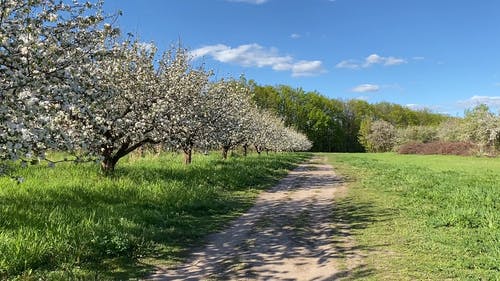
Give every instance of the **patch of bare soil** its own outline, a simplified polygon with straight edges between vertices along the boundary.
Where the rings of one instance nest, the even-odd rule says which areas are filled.
[[[205,248],[192,253],[191,258],[184,264],[174,269],[159,269],[154,275],[150,276],[149,280],[313,280],[317,281],[334,280],[347,277],[361,262],[361,257],[355,249],[353,240],[350,236],[349,226],[340,222],[332,223],[332,216],[334,199],[337,194],[345,193],[345,187],[341,179],[336,176],[331,166],[325,163],[324,159],[317,157],[301,165],[294,170],[276,186],[270,190],[261,194],[256,203],[250,210],[232,223],[225,231],[211,235]]]

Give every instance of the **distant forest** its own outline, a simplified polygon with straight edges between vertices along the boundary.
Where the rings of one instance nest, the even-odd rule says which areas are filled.
[[[434,113],[429,110],[413,110],[402,105],[385,102],[371,104],[365,101],[356,99],[344,100],[329,98],[317,92],[307,92],[300,88],[294,88],[285,85],[273,86],[261,86],[252,81],[248,81],[249,85],[253,94],[253,98],[259,107],[273,111],[284,120],[285,125],[293,127],[305,134],[313,143],[312,151],[320,152],[364,152],[366,148],[360,143],[359,134],[362,123],[377,120],[387,121],[397,128],[405,128],[409,126],[437,126],[451,117],[441,114]]]

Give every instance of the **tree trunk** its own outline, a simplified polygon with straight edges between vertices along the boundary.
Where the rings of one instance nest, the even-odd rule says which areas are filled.
[[[116,165],[119,159],[140,148],[147,143],[151,143],[151,139],[145,139],[135,144],[131,145],[127,142],[123,143],[119,149],[113,154],[113,148],[109,147],[103,147],[103,153],[102,155],[104,159],[101,164],[101,170],[105,175],[109,175],[113,173]]]
[[[101,163],[101,170],[105,175],[109,175],[113,173],[115,169],[116,163],[118,162],[118,158],[112,157],[106,157]]]
[[[256,145],[255,144],[255,149],[259,156],[260,156],[262,151],[260,147]]]
[[[248,146],[246,143],[245,145],[243,145],[244,155],[246,158],[247,154]]]
[[[192,149],[190,148],[183,150],[184,154],[184,164],[188,165],[191,164],[192,160]]]
[[[223,147],[222,154],[223,159],[226,160],[228,156],[229,147]]]

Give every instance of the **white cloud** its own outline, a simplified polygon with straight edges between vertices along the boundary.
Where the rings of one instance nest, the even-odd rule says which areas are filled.
[[[378,64],[383,63],[383,57],[380,56],[376,54],[372,54],[365,58],[365,62],[363,66],[364,67],[368,67],[374,64]]]
[[[361,84],[351,89],[351,92],[359,93],[376,92],[380,90],[380,86],[379,85],[371,84]]]
[[[425,57],[420,56],[416,56],[411,59],[415,60],[425,60]]]
[[[407,63],[407,59],[392,57],[393,56],[385,57],[381,56],[377,54],[371,54],[365,58],[363,62],[358,61],[350,59],[339,62],[336,66],[338,68],[347,68],[352,69],[367,68],[373,65],[378,65],[391,66],[403,64]]]
[[[253,4],[258,5],[263,4],[269,1],[267,0],[228,0],[226,1],[233,2],[239,2]]]
[[[252,44],[241,45],[233,48],[227,45],[221,44],[206,46],[194,50],[190,52],[191,57],[195,59],[206,56],[210,56],[215,60],[225,63],[232,63],[246,67],[269,67],[277,71],[291,71],[293,77],[306,76],[311,76],[320,74],[325,72],[321,61],[317,60],[312,61],[300,60],[298,61],[290,56],[280,55],[276,48],[266,48],[254,43]]]
[[[385,61],[383,63],[388,66],[404,64],[408,62],[405,59],[392,57],[388,57],[386,58],[381,58]]]
[[[290,38],[294,39],[298,39],[301,38],[301,35],[296,33],[294,33],[290,35]]]
[[[466,108],[470,108],[481,104],[489,105],[487,106],[494,108],[499,108],[500,106],[500,96],[483,96],[475,95],[470,98],[466,100],[462,100],[458,102],[459,105]]]
[[[352,60],[344,60],[346,61],[342,61],[335,66],[338,68],[343,68],[356,69],[360,68],[360,66],[356,61]]]
[[[322,62],[318,60],[312,61],[306,61],[302,60],[297,62],[293,64],[291,69],[292,71],[292,76],[296,77],[303,76],[313,76],[320,73],[323,73],[324,71],[322,64]]]

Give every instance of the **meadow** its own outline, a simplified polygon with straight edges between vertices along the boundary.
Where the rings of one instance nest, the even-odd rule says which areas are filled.
[[[258,193],[272,185],[298,163],[307,158],[308,154],[289,154],[251,155],[247,157],[233,157],[225,161],[220,160],[220,155],[195,155],[191,165],[183,165],[181,155],[165,153],[159,156],[129,157],[121,160],[113,176],[105,177],[100,173],[98,165],[94,163],[78,164],[62,163],[51,169],[46,163],[25,168],[14,166],[11,173],[25,180],[21,183],[7,177],[0,177],[0,279],[17,280],[96,280],[137,278],[146,275],[159,263],[168,264],[179,262],[186,254],[187,250],[200,244],[206,235],[217,230],[251,206]]]
[[[350,187],[348,194],[337,202],[333,216],[334,220],[341,220],[350,224],[352,232],[360,250],[365,256],[366,265],[357,269],[352,279],[375,280],[500,280],[500,159],[481,157],[399,155],[391,153],[377,154],[327,154],[329,161],[339,173],[343,175]]]

